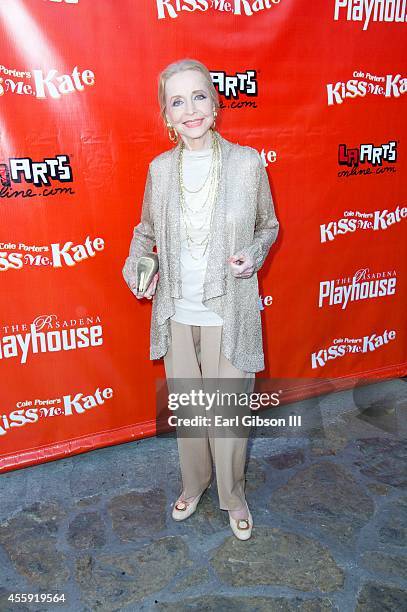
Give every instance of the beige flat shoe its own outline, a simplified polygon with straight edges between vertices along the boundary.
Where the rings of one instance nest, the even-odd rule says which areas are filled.
[[[242,519],[235,519],[231,517],[229,512],[229,519],[230,525],[234,534],[238,539],[243,540],[248,540],[251,536],[253,525],[253,519],[249,509],[246,502],[248,513],[248,518]]]
[[[172,511],[172,518],[176,521],[181,521],[186,519],[194,513],[201,498],[206,489],[197,497],[191,501],[186,500],[181,497],[175,502],[174,507]]]

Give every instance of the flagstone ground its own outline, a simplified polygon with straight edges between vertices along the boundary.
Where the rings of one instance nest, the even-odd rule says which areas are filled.
[[[265,428],[254,428],[249,441],[246,495],[255,522],[251,540],[238,542],[229,528],[228,513],[219,509],[215,480],[202,499],[195,514],[181,523],[171,519],[171,507],[181,487],[176,440],[174,435],[145,439],[3,474],[0,479],[0,612],[57,611],[169,611],[198,610],[202,611],[363,612],[399,611],[407,609],[407,379],[395,379],[296,403],[296,410],[315,424],[292,436],[271,435]],[[65,593],[65,604],[10,603],[10,593]]]

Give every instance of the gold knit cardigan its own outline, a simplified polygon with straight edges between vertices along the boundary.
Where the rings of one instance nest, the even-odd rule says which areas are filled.
[[[271,246],[276,240],[279,229],[267,174],[257,149],[232,143],[216,132],[221,148],[221,171],[219,188],[212,221],[207,268],[203,288],[203,304],[223,318],[221,349],[226,358],[237,368],[249,372],[257,372],[264,369],[264,360],[261,317],[259,307],[257,272],[262,266]],[[134,228],[128,256],[121,272],[129,288],[135,283],[134,266],[136,259],[156,247],[159,258],[159,279],[152,305],[150,336],[150,360],[159,359],[165,355],[171,341],[170,317],[175,313],[173,298],[182,298],[182,287],[180,271],[180,217],[178,167],[179,142],[177,146],[156,156],[149,165],[142,207],[141,220]],[[228,256],[243,253],[251,255],[255,263],[255,271],[252,277],[245,279],[233,277],[227,262]]]

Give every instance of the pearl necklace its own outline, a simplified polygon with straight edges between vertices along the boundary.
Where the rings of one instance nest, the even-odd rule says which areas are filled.
[[[221,164],[220,155],[220,145],[214,131],[212,135],[213,145],[213,158],[209,174],[210,180],[208,195],[205,200],[204,204],[201,208],[205,208],[209,200],[208,212],[210,216],[209,229],[202,241],[195,241],[190,234],[191,230],[200,230],[204,228],[205,221],[200,228],[195,227],[189,218],[184,193],[186,191],[183,179],[183,158],[184,142],[181,143],[178,161],[178,173],[180,189],[180,205],[182,213],[187,241],[187,246],[193,259],[198,260],[204,256],[208,247],[214,208],[219,185]],[[199,247],[204,247],[203,253],[198,257],[193,256],[192,245]]]
[[[211,164],[207,175],[202,185],[202,186],[195,190],[189,189],[186,187],[185,183],[183,183],[184,189],[186,192],[194,194],[201,192],[207,184],[208,180],[212,173],[214,159],[212,156]]]

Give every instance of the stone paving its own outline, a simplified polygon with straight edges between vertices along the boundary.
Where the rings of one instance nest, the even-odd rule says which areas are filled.
[[[322,428],[302,435],[269,437],[260,427],[253,429],[249,443],[246,493],[255,524],[250,541],[238,541],[230,530],[227,512],[219,510],[215,480],[203,497],[195,514],[183,522],[173,522],[170,508],[180,490],[177,444],[174,435],[150,438],[4,474],[0,478],[0,612],[71,610],[75,612],[104,611],[180,611],[185,610],[311,612],[378,612],[407,610],[407,422],[407,380],[396,379],[295,403],[304,416],[312,404],[320,412]],[[65,603],[10,603],[10,593],[65,594]]]

